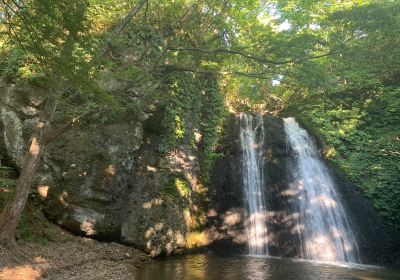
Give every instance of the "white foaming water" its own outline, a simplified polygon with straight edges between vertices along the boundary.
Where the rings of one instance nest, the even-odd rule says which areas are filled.
[[[346,216],[344,208],[341,204],[332,179],[326,166],[320,159],[316,148],[307,132],[298,125],[294,118],[284,118],[284,127],[288,143],[293,150],[296,160],[296,168],[290,170],[292,176],[291,191],[298,196],[299,209],[299,218],[297,222],[301,241],[301,248],[302,258],[323,261],[346,262],[359,262],[359,255],[356,241]]]
[[[266,213],[265,202],[263,193],[264,181],[262,152],[264,143],[264,125],[262,116],[253,116],[245,114],[240,114],[240,137],[243,154],[243,182],[246,211],[246,220],[245,224],[249,250],[250,255],[268,255],[268,242],[266,222]]]

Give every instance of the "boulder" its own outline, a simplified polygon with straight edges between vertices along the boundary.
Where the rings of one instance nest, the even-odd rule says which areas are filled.
[[[45,214],[51,220],[74,233],[104,240],[117,241],[133,245],[154,256],[161,254],[170,254],[185,247],[187,234],[194,218],[196,205],[196,192],[192,191],[187,195],[179,195],[171,181],[175,176],[188,181],[190,188],[198,186],[199,166],[195,148],[188,146],[183,147],[170,154],[163,154],[159,151],[162,140],[162,129],[160,125],[164,112],[161,107],[150,106],[142,106],[150,110],[144,110],[115,123],[102,123],[100,112],[75,127],[66,131],[47,146],[43,158],[43,163],[38,171],[34,186],[43,200]],[[23,85],[11,86],[3,84],[0,88],[2,101],[0,105],[0,158],[8,161],[18,169],[22,166],[24,156],[30,141],[46,93],[44,89],[35,86]],[[65,126],[67,118],[58,112],[51,126],[56,130]],[[172,188],[173,194],[165,193],[167,188]]]

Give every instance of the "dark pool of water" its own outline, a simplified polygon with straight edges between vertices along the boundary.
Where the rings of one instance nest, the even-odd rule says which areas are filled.
[[[240,279],[250,280],[260,280],[269,279],[273,280],[338,279],[338,280],[357,279],[373,280],[378,279],[392,279],[400,280],[400,270],[373,266],[367,266],[348,264],[331,264],[297,260],[265,257],[233,256],[226,257],[212,254],[199,254],[155,260],[144,268],[138,272],[137,279],[142,280],[232,280]]]

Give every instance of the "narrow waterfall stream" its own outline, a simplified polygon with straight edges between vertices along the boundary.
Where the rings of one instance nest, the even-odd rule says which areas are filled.
[[[263,116],[254,116],[247,114],[240,114],[240,137],[243,154],[243,184],[245,203],[245,212],[246,220],[245,225],[248,242],[249,255],[268,255],[268,242],[266,222],[266,210],[263,192],[264,185],[263,162],[264,131]]]
[[[320,158],[317,150],[306,130],[302,129],[293,118],[286,118],[283,122],[288,144],[292,147],[295,159],[295,168],[288,169],[291,179],[291,183],[290,188],[293,194],[297,196],[299,218],[297,224],[300,237],[302,258],[323,261],[359,262],[359,255],[356,241],[342,204],[341,203],[333,181],[327,168]]]

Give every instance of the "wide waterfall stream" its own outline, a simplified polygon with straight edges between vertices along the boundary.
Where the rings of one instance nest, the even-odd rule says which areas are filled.
[[[233,255],[222,250],[212,253],[189,255],[155,260],[142,270],[138,270],[138,279],[180,280],[205,279],[209,280],[258,279],[383,279],[400,279],[400,271],[374,266],[361,265],[358,248],[351,221],[347,216],[345,208],[335,184],[312,139],[304,129],[292,118],[281,119],[282,140],[286,146],[288,157],[283,177],[284,184],[281,199],[287,207],[285,215],[293,220],[290,229],[291,243],[297,250],[299,259],[283,258],[269,255],[268,248],[274,240],[268,237],[275,234],[272,229],[268,229],[269,219],[275,218],[268,202],[269,186],[266,177],[268,170],[265,161],[268,156],[268,134],[263,116],[240,114],[237,119],[241,163],[244,217],[243,226],[247,242],[247,252],[241,255]]]
[[[318,151],[306,130],[302,129],[293,118],[286,118],[284,121],[284,127],[288,143],[293,151],[295,158],[295,166],[289,169],[291,180],[290,190],[292,194],[297,196],[297,209],[299,214],[298,227],[301,243],[301,252],[302,258],[323,261],[359,262],[358,250],[356,241],[344,209],[340,200],[333,181],[326,166],[319,157]]]

